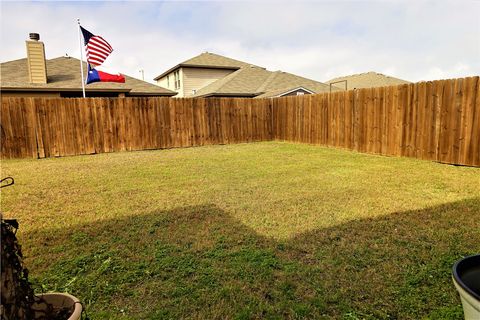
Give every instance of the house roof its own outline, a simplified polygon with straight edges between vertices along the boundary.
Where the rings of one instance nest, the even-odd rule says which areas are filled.
[[[80,63],[78,59],[71,57],[60,57],[58,58],[50,59],[46,61],[47,71],[47,84],[33,84],[29,82],[27,58],[1,63],[1,75],[0,86],[2,90],[29,91],[82,91],[81,75],[78,68]],[[124,92],[130,95],[144,95],[167,96],[172,96],[177,93],[167,89],[147,82],[130,77],[125,74],[125,83],[103,82],[92,83],[85,86],[86,92]],[[86,74],[87,66],[84,61],[83,66],[85,76]]]
[[[290,73],[280,71],[272,72],[274,74],[269,82],[265,86],[262,90],[264,92],[257,97],[275,97],[292,90],[301,87],[315,93],[322,93],[330,91],[330,86],[324,83],[292,74]],[[332,88],[333,91],[337,91],[337,88]]]
[[[242,68],[198,90],[194,96],[198,97],[201,96],[211,96],[218,95],[233,94],[241,96],[255,96],[260,85],[267,80],[269,76],[269,72],[262,68],[251,66],[249,67]]]
[[[292,92],[299,91],[305,91],[311,94],[315,94],[318,92],[315,92],[302,86],[297,86],[289,89],[282,89],[272,90],[262,94],[261,94],[255,97],[258,98],[269,98],[282,96]],[[335,91],[339,90],[336,88],[331,89]]]
[[[279,71],[272,72],[260,67],[251,65],[242,68],[211,84],[198,90],[194,96],[195,97],[220,96],[246,96],[263,98],[270,97],[274,97],[301,87],[306,89],[315,93],[328,92],[330,89],[329,85],[316,81],[285,72]],[[335,87],[334,90],[341,90]]]
[[[248,66],[249,64],[245,62],[240,61],[212,53],[206,52],[201,54],[176,65],[153,79],[158,80],[163,77],[181,67],[211,68],[214,69],[224,69],[237,70],[244,66]]]
[[[363,73],[334,78],[326,82],[328,84],[339,81],[347,80],[347,90],[376,87],[390,86],[394,85],[407,84],[411,82],[404,80],[389,76],[380,73],[374,72],[366,72],[368,73]],[[337,83],[332,86],[336,86],[340,88],[345,89],[345,83]]]

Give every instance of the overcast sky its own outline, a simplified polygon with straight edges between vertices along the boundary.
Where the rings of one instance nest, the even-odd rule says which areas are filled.
[[[269,70],[282,70],[320,81],[325,81],[337,76],[370,71],[375,71],[412,81],[462,77],[480,74],[480,1],[438,1],[335,1],[281,2],[275,1],[225,2],[141,2],[137,1],[123,2],[1,2],[1,45],[0,56],[2,62],[26,57],[25,42],[30,32],[37,32],[45,43],[47,59],[65,55],[79,57],[79,43],[76,19],[80,18],[82,25],[94,34],[103,36],[115,49],[107,60],[109,68],[139,78],[139,69],[145,69],[145,79],[150,81],[165,70],[183,61],[206,51],[216,53],[265,67]]]

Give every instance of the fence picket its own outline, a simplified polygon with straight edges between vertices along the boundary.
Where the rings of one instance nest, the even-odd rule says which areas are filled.
[[[179,147],[259,141],[278,140],[334,146],[365,152],[387,155],[413,157],[463,165],[480,166],[480,81],[478,76],[461,79],[432,81],[414,84],[311,95],[261,99],[231,98],[198,99],[144,98],[98,98],[76,99],[50,98],[1,98],[1,159],[30,157],[41,158],[59,156],[121,151]]]

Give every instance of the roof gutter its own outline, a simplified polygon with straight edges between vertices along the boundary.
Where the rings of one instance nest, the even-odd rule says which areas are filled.
[[[0,91],[8,91],[25,92],[32,91],[39,92],[43,91],[48,92],[77,92],[77,91],[81,92],[83,88],[30,88],[22,87],[24,88],[12,87],[2,87],[1,86]],[[131,89],[116,89],[86,88],[86,91],[91,92],[118,92],[127,93],[131,91]]]
[[[314,94],[316,93],[312,90],[305,88],[307,87],[300,86],[281,93],[277,95],[271,97],[281,97],[289,94],[290,93],[294,92],[298,90],[303,90],[309,93],[310,94]]]
[[[194,96],[194,98],[199,98],[218,97],[242,97],[251,98],[256,96],[260,94],[257,93],[210,93],[206,94],[197,96]]]
[[[140,92],[131,92],[130,91],[129,96],[166,96],[171,97],[176,95],[177,94],[176,92],[172,93],[167,92],[165,93],[158,93]]]
[[[153,92],[139,92],[131,91],[131,89],[86,89],[86,92],[97,93],[128,93],[129,96],[166,96],[171,97],[176,95],[176,92],[167,92],[163,93]],[[76,88],[70,88],[72,89],[64,88],[44,88],[46,89],[38,88],[14,88],[4,87],[0,89],[0,92],[82,92],[82,89]]]
[[[189,68],[187,67],[193,68],[214,69],[236,70],[237,70],[241,68],[242,67],[225,66],[207,65],[186,64],[179,64],[175,66],[162,73],[162,74],[154,78],[155,82],[156,81],[162,78],[168,74],[182,67]]]

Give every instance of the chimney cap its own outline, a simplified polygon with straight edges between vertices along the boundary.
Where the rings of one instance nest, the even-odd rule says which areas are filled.
[[[31,40],[38,41],[40,39],[40,35],[37,33],[29,33],[29,37]]]

